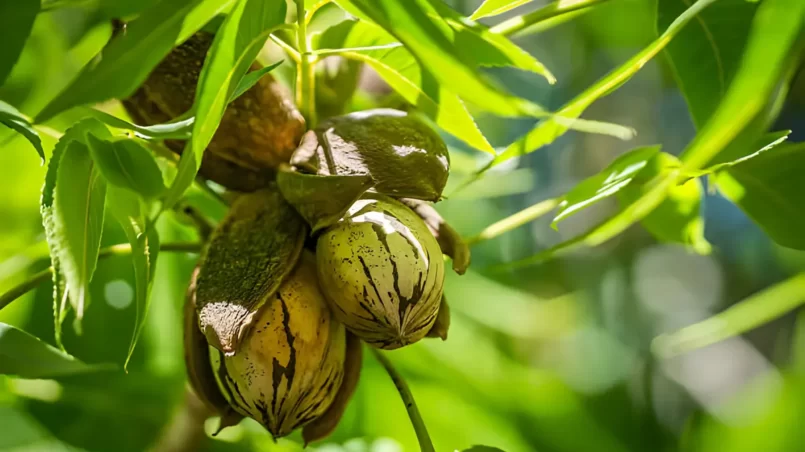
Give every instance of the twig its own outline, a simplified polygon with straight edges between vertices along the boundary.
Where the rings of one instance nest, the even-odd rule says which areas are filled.
[[[317,121],[315,103],[315,80],[314,67],[315,56],[311,54],[307,33],[307,25],[305,19],[305,10],[303,1],[297,1],[297,24],[298,22],[297,34],[298,48],[301,58],[298,68],[296,92],[297,103],[307,123],[309,129],[315,127]]]
[[[49,280],[54,268],[52,266],[33,275],[23,282],[0,296],[0,310],[1,310],[26,293],[34,289],[40,284]],[[197,242],[174,242],[160,245],[160,252],[182,252],[197,253],[201,250],[202,244]],[[118,244],[100,250],[99,255],[99,259],[115,256],[127,255],[131,253],[131,248],[130,244]]]
[[[406,409],[414,429],[422,452],[434,452],[435,450],[430,438],[426,427],[419,412],[412,394],[403,378],[396,370],[386,356],[377,349],[370,347],[376,358],[386,370],[399,393],[406,407]]]
[[[555,208],[560,202],[561,198],[554,198],[545,200],[503,219],[485,228],[482,232],[475,236],[465,239],[465,242],[469,245],[473,245],[483,241],[491,239],[512,230],[536,219],[546,214]]]

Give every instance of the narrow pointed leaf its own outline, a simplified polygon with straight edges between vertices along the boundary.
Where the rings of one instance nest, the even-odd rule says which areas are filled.
[[[14,107],[0,100],[0,123],[6,126],[20,134],[30,142],[39,155],[42,162],[45,162],[45,156],[41,141],[39,134],[26,117]]]
[[[126,32],[118,35],[102,50],[102,58],[93,60],[64,91],[59,94],[36,118],[37,123],[43,122],[59,113],[75,106],[99,102],[114,98],[126,98],[139,87],[151,71],[168,53],[173,47],[183,42],[229,5],[233,0],[166,0],[158,3],[144,12],[135,20],[127,24]]]
[[[271,32],[285,22],[286,2],[282,0],[239,0],[227,17],[216,35],[200,76],[194,104],[196,115],[191,139],[182,157],[177,176],[169,190],[165,205],[166,209],[175,204],[193,181],[201,164],[203,154],[219,125],[229,99],[233,96],[241,79],[252,64]]]
[[[54,378],[105,370],[114,370],[114,365],[89,365],[27,333],[10,325],[0,323],[0,374],[32,379]]]
[[[0,30],[2,30],[3,42],[0,48],[0,86],[2,86],[19,58],[26,41],[32,30],[35,18],[40,10],[40,0],[0,1]]]
[[[232,94],[226,103],[231,103],[255,85],[263,77],[282,64],[284,60],[279,61],[270,65],[250,72],[244,75],[240,80]]]
[[[485,0],[472,14],[469,18],[476,20],[481,18],[493,16],[501,14],[530,2],[531,0]]]

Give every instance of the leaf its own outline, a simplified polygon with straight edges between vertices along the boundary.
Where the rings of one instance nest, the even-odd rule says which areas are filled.
[[[485,0],[472,14],[470,18],[474,20],[486,17],[489,17],[501,14],[530,2],[532,0]]]
[[[670,64],[678,85],[686,100],[695,126],[699,129],[703,126],[718,106],[735,74],[738,69],[750,27],[757,5],[743,0],[721,0],[714,5],[701,13],[696,20],[683,30],[665,49],[665,54]],[[686,9],[689,3],[684,0],[658,0],[657,29],[664,29],[680,14]]]
[[[461,57],[468,61],[472,61],[480,67],[501,67],[513,67],[541,75],[552,85],[556,80],[543,64],[531,55],[520,48],[503,35],[491,32],[488,28],[461,15],[440,0],[429,0],[430,3],[453,31],[451,38],[455,45],[456,49],[463,53]]]
[[[102,140],[91,133],[87,133],[87,143],[93,160],[104,177],[110,184],[133,191],[147,200],[151,200],[160,196],[165,190],[161,172],[152,153],[134,140],[124,139],[110,141]]]
[[[66,314],[67,289],[61,255],[67,252],[64,236],[63,224],[57,212],[57,207],[55,201],[59,170],[62,158],[68,146],[75,141],[81,142],[85,141],[85,131],[91,131],[97,135],[103,136],[109,133],[102,124],[92,119],[88,119],[79,122],[67,130],[56,145],[48,165],[40,203],[40,210],[53,268],[53,285],[54,327],[56,343],[61,347],[61,326]]]
[[[498,165],[512,158],[527,154],[552,143],[569,129],[567,120],[577,118],[596,100],[610,93],[627,81],[658,53],[693,19],[705,8],[716,0],[698,0],[672,23],[663,34],[637,54],[581,93],[555,113],[553,117],[546,118],[538,123],[535,128],[509,146],[501,153],[485,168],[481,172]]]
[[[202,156],[219,125],[228,101],[233,95],[238,83],[251,65],[271,32],[285,22],[286,2],[282,0],[239,0],[227,17],[216,34],[211,48],[199,78],[194,105],[196,116],[191,139],[181,159],[177,175],[168,192],[164,208],[168,208],[175,204],[194,180],[202,161]]]
[[[434,201],[440,200],[449,172],[449,153],[441,137],[426,124],[414,116],[393,109],[373,109],[332,118],[320,123],[313,132],[308,132],[291,158],[291,163],[307,172],[322,175],[369,175],[375,191],[394,197],[404,197]]]
[[[443,129],[473,147],[494,154],[494,150],[480,131],[476,123],[459,97],[455,94],[436,82],[432,74],[421,67],[413,55],[404,47],[396,45],[392,47],[396,40],[379,27],[364,21],[346,21],[327,29],[315,43],[317,49],[353,49],[340,53],[343,57],[363,62],[370,66],[402,97],[433,120]]]
[[[648,146],[632,150],[620,156],[599,173],[586,179],[577,185],[566,195],[564,200],[560,203],[558,212],[552,223],[553,228],[561,221],[605,198],[613,196],[631,182],[639,172],[647,166],[649,161],[660,151],[660,146]]]
[[[2,86],[16,63],[31,32],[36,17],[40,9],[40,0],[19,0],[0,2],[0,30],[3,30],[3,42],[0,48],[0,86]]]
[[[71,141],[67,146],[61,158],[56,179],[54,217],[56,229],[56,238],[60,243],[58,247],[60,265],[65,277],[69,300],[76,312],[77,320],[82,320],[89,295],[89,283],[94,273],[97,262],[104,217],[106,183],[91,158],[88,147],[80,141]]]
[[[496,447],[487,446],[481,445],[475,445],[463,451],[464,452],[504,452],[503,450]]]
[[[720,192],[737,205],[759,225],[773,240],[781,245],[802,250],[805,248],[805,199],[802,195],[805,191],[805,178],[801,177],[805,169],[805,143],[786,143],[758,154],[717,173],[715,180]]]
[[[82,362],[70,355],[51,346],[37,338],[8,324],[0,323],[0,374],[32,379],[55,378],[98,371],[115,369],[113,365],[89,365]]]
[[[699,254],[710,254],[711,247],[704,237],[704,222],[700,210],[704,190],[700,178],[692,178],[670,188],[667,198],[653,211],[641,220],[642,225],[657,239],[664,242],[679,243],[690,247]],[[672,155],[661,152],[652,157],[647,166],[641,170],[632,183],[620,190],[618,194],[622,203],[628,205],[636,201],[640,194],[639,187],[653,179],[681,166],[679,159]]]
[[[153,275],[159,248],[159,240],[157,231],[146,217],[146,207],[143,200],[134,192],[110,184],[107,194],[107,206],[110,212],[120,224],[131,246],[131,255],[135,278],[136,315],[133,335],[124,366],[127,367],[145,323],[150,304],[150,293],[153,282]]]
[[[361,19],[369,20],[382,27],[401,42],[432,75],[439,83],[464,99],[487,111],[502,116],[541,116],[546,112],[539,106],[514,96],[495,86],[481,75],[475,67],[475,63],[462,58],[463,52],[451,39],[453,33],[451,28],[427,0],[409,0],[403,3],[396,0],[334,0],[337,4],[353,15]]]
[[[344,215],[351,205],[361,197],[373,184],[372,178],[367,175],[350,175],[346,176],[338,175],[325,176],[306,174],[288,170],[281,170],[277,176],[277,183],[281,193],[287,202],[293,206],[312,228],[312,233],[337,223]]]
[[[805,3],[798,0],[769,0],[761,3],[753,20],[751,30],[739,69],[717,109],[682,154],[681,158],[686,170],[695,170],[706,166],[763,112],[780,80],[787,72],[792,52],[796,49],[796,42],[805,20]]]
[[[227,105],[235,100],[251,88],[263,77],[282,64],[284,60],[281,60],[273,64],[250,72],[244,75],[240,80],[234,91],[227,101]]]
[[[215,16],[224,10],[233,0],[166,0],[158,3],[144,12],[135,20],[127,24],[126,32],[118,35],[102,50],[102,58],[97,58],[84,69],[73,82],[42,110],[34,121],[40,124],[59,113],[75,106],[99,102],[114,98],[126,98],[144,82],[150,72],[169,52],[174,46],[182,43]]]
[[[178,119],[168,123],[149,126],[144,126],[136,125],[127,121],[97,109],[89,109],[89,114],[111,127],[133,131],[135,135],[143,139],[150,140],[165,140],[169,139],[186,140],[190,138],[195,117],[191,117],[184,119]]]
[[[46,159],[39,134],[33,127],[28,119],[14,107],[0,100],[0,123],[1,123],[22,135],[28,140],[38,153],[43,164]]]
[[[196,300],[200,327],[210,345],[228,354],[234,353],[240,342],[248,332],[257,311],[270,296],[274,294],[291,271],[300,257],[308,230],[304,221],[276,190],[268,189],[242,195],[234,202],[226,216],[212,235],[201,263],[196,294]]]
[[[652,343],[652,349],[657,356],[667,358],[701,348],[738,335],[765,324],[791,311],[805,303],[805,274],[800,274],[768,288],[737,303],[724,311],[709,318],[671,333],[658,336]]]

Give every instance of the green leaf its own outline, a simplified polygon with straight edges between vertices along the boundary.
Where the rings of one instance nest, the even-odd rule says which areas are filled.
[[[805,274],[799,274],[793,277],[739,302],[722,312],[698,323],[683,328],[672,333],[661,335],[653,340],[652,349],[658,356],[665,358],[692,351],[738,335],[765,324],[791,311],[805,303]]]
[[[93,160],[104,177],[110,184],[133,191],[147,200],[151,200],[160,196],[165,190],[161,172],[152,153],[134,140],[124,139],[111,141],[103,140],[88,132],[87,142]]]
[[[2,86],[19,58],[26,41],[31,32],[35,18],[40,9],[40,0],[18,0],[16,1],[5,1],[0,4],[0,30],[3,30],[3,41],[0,47],[0,86]]]
[[[135,91],[145,80],[154,67],[168,54],[173,47],[183,42],[216,15],[223,11],[234,0],[166,0],[145,11],[139,18],[127,24],[126,31],[113,38],[102,52],[102,58],[97,58],[84,69],[73,82],[42,110],[36,118],[37,123],[43,122],[59,113],[75,106],[99,102],[114,98],[125,98]]]
[[[592,7],[609,0],[575,0],[571,1],[561,0],[555,0],[533,11],[511,18],[492,27],[491,31],[500,35],[521,37],[541,32],[575,18],[590,11]]]
[[[714,5],[701,13],[696,20],[683,30],[665,49],[665,54],[670,64],[680,89],[685,97],[694,123],[697,128],[703,127],[722,99],[739,66],[753,16],[758,5],[742,0],[721,0]],[[684,0],[658,0],[657,29],[664,29],[680,14],[686,9],[689,3]]]
[[[805,210],[805,178],[801,177],[805,169],[805,143],[787,143],[765,151],[727,168],[716,175],[715,181],[721,193],[736,204],[759,225],[775,241],[781,245],[802,250],[805,249]]]
[[[10,325],[0,323],[0,374],[9,375],[32,379],[55,378],[97,371],[114,369],[113,365],[92,366],[84,363],[72,356],[51,346],[35,337]]]
[[[28,119],[14,107],[0,100],[0,123],[1,123],[22,135],[28,140],[38,153],[42,162],[46,160],[40,137],[38,132],[33,127]]]
[[[502,66],[513,67],[541,75],[551,84],[555,83],[555,78],[542,63],[510,41],[506,36],[491,32],[488,28],[461,15],[440,0],[429,0],[431,4],[453,31],[453,36],[450,37],[458,50],[462,52],[461,57],[467,61],[474,61],[479,67],[497,67]]]
[[[699,254],[709,254],[711,247],[704,237],[704,221],[701,216],[700,208],[704,191],[703,184],[699,178],[692,178],[670,188],[667,198],[653,211],[641,220],[641,224],[656,238],[663,242],[679,243],[688,246]],[[647,166],[636,176],[633,182],[622,189],[618,194],[622,203],[628,205],[636,201],[641,193],[639,187],[653,179],[681,166],[679,159],[672,155],[665,153],[658,153],[649,161]]]
[[[496,447],[487,446],[481,445],[475,445],[463,451],[464,452],[504,452],[503,450]]]
[[[107,194],[107,206],[112,214],[120,224],[131,246],[131,254],[135,277],[136,314],[133,334],[124,367],[127,367],[144,326],[150,304],[150,293],[153,282],[153,275],[159,248],[159,241],[158,234],[152,223],[146,217],[147,210],[144,201],[134,192],[110,184]]]
[[[287,3],[283,0],[239,0],[227,17],[216,35],[200,76],[194,105],[196,116],[191,139],[181,159],[176,178],[169,190],[164,208],[168,208],[176,203],[193,181],[201,164],[203,154],[219,125],[228,101],[235,93],[238,83],[249,68],[272,31],[284,23]]]
[[[263,77],[282,64],[284,60],[281,60],[273,64],[250,72],[244,75],[240,80],[234,91],[227,101],[227,105],[235,100],[251,88]]]
[[[433,120],[443,129],[473,147],[494,154],[494,150],[483,135],[462,101],[457,95],[436,82],[432,74],[420,66],[415,57],[382,29],[366,21],[345,21],[328,29],[313,43],[316,49],[349,49],[338,53],[345,57],[368,64],[402,97]]]
[[[104,136],[109,133],[101,123],[93,119],[87,119],[76,124],[66,131],[54,148],[47,170],[40,203],[40,210],[53,268],[53,291],[54,327],[56,343],[61,347],[61,326],[66,315],[67,299],[67,287],[64,266],[62,262],[62,254],[67,253],[65,240],[63,223],[57,211],[57,207],[55,203],[59,170],[62,159],[69,145],[75,141],[84,142],[86,132],[91,131],[98,136]]]
[[[636,176],[660,150],[660,146],[648,146],[632,150],[620,156],[599,173],[586,179],[577,185],[566,195],[564,200],[559,206],[559,210],[551,225],[556,227],[557,223],[590,206],[605,198],[613,196],[631,182]]]
[[[768,102],[780,81],[788,72],[791,55],[796,49],[797,43],[805,18],[805,3],[798,0],[768,0],[761,3],[753,20],[751,30],[739,69],[717,109],[683,153],[681,158],[686,170],[697,170],[707,165],[720,153],[767,108]]]
[[[569,129],[568,120],[577,118],[596,100],[610,93],[627,81],[658,53],[692,20],[705,8],[716,0],[698,0],[682,14],[667,28],[663,34],[637,54],[581,93],[555,113],[554,117],[547,118],[539,122],[535,128],[509,146],[492,161],[482,172],[512,158],[527,154],[552,143]]]
[[[360,19],[369,20],[382,27],[401,42],[432,75],[439,84],[443,85],[465,100],[489,112],[503,116],[543,115],[545,111],[540,107],[522,99],[516,97],[495,86],[477,71],[475,62],[463,60],[464,53],[452,39],[454,34],[452,29],[427,0],[409,0],[403,3],[396,0],[335,0],[338,5]]]
[[[169,139],[186,140],[190,138],[195,117],[191,117],[184,119],[179,119],[169,123],[146,126],[136,125],[127,121],[102,111],[93,108],[88,110],[89,114],[109,126],[114,128],[133,131],[137,137],[147,140],[165,140]]]
[[[336,223],[341,219],[352,204],[364,193],[372,187],[373,183],[372,179],[369,175],[327,176],[305,174],[288,170],[281,170],[277,177],[277,184],[285,200],[295,208],[311,227],[313,233]]]
[[[530,2],[531,0],[486,0],[471,14],[470,19],[476,20],[481,18],[494,16],[501,14]]]
[[[79,321],[83,318],[89,295],[89,284],[96,267],[104,218],[106,183],[92,160],[87,145],[77,140],[68,143],[61,158],[56,179],[54,216],[56,238],[60,243],[58,247],[60,265],[65,277],[69,300],[76,312],[76,316]]]

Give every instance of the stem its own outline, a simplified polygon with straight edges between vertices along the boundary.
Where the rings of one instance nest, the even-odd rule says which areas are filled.
[[[503,22],[494,26],[489,30],[494,33],[509,36],[519,32],[538,23],[569,13],[585,9],[609,0],[582,0],[569,4],[562,4],[563,2],[557,1],[532,12],[517,16]]]
[[[396,370],[386,356],[377,349],[370,347],[372,352],[387,372],[398,391],[403,401],[415,432],[422,452],[434,452],[435,450],[430,438],[426,427],[419,412],[412,394],[403,378]]]
[[[27,280],[16,286],[0,296],[0,310],[1,310],[26,293],[34,289],[40,284],[49,280],[54,268],[52,266],[31,276]],[[160,245],[160,252],[182,252],[197,253],[201,251],[202,244],[197,242],[174,242]],[[99,255],[99,259],[115,256],[121,256],[131,254],[131,247],[129,243],[113,245],[100,250]]]
[[[278,36],[277,36],[272,33],[269,37],[276,44],[285,51],[288,56],[298,65],[301,64],[301,56],[298,51]]]
[[[542,201],[532,206],[520,211],[489,226],[477,235],[469,238],[464,241],[469,245],[473,245],[485,240],[493,238],[519,227],[540,217],[548,213],[556,207],[560,202],[562,198],[554,198]]]
[[[304,1],[296,1],[298,26],[297,33],[298,47],[300,55],[300,62],[297,66],[297,82],[296,91],[297,103],[306,121],[308,129],[315,127],[317,121],[315,105],[315,79],[314,68],[315,56],[311,54],[307,34],[307,25],[305,19]]]
[[[315,4],[306,12],[305,16],[305,24],[309,24],[313,17],[316,11],[330,3],[333,0],[321,0]]]

